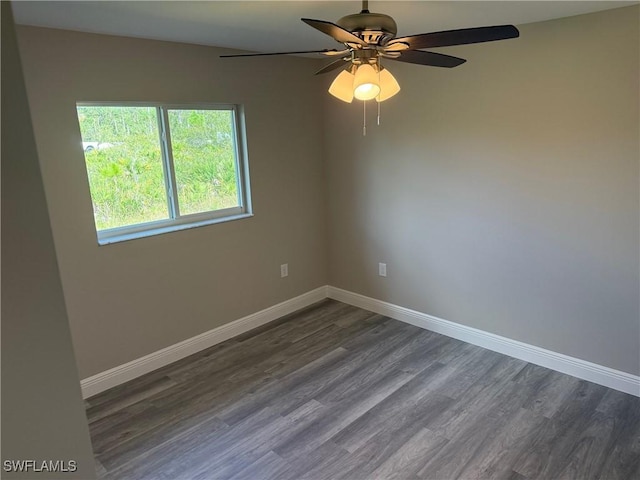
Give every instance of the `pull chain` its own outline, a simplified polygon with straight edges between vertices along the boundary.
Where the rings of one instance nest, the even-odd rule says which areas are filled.
[[[363,136],[366,136],[366,101],[363,101]]]
[[[382,92],[381,87],[382,84],[380,79],[381,75],[381,65],[380,58],[378,55],[377,59],[378,73],[378,83],[380,87],[380,92],[378,93],[377,110],[377,125],[380,126],[381,108],[380,96]]]

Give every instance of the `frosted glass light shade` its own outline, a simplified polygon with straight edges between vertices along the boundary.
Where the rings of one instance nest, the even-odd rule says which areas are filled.
[[[383,69],[379,72],[380,92],[376,99],[379,103],[395,95],[400,91],[400,87],[394,76],[387,69]]]
[[[353,95],[360,100],[370,100],[378,96],[380,89],[378,77],[378,74],[372,66],[368,64],[364,64],[359,66],[356,72],[353,84]]]
[[[328,90],[330,94],[343,101],[348,103],[352,102],[354,94],[354,75],[345,69],[335,78]]]

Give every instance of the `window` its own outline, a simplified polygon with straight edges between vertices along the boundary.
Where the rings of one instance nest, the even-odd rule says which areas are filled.
[[[77,110],[99,244],[104,244],[251,216],[247,162],[244,145],[242,120],[239,107],[234,105],[214,105],[182,106],[147,104],[121,105],[91,103],[77,104]]]

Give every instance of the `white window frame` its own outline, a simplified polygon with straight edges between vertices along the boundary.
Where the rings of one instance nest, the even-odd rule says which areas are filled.
[[[76,102],[77,107],[105,106],[118,107],[151,107],[156,109],[164,179],[169,218],[160,220],[107,229],[98,230],[94,220],[98,243],[103,245],[219,223],[246,218],[253,216],[251,200],[244,110],[241,105],[233,104],[205,103],[183,104],[136,102]],[[180,215],[171,142],[171,135],[168,116],[168,110],[224,110],[232,112],[235,155],[236,160],[235,164],[239,206],[223,209],[184,215]],[[86,159],[83,152],[83,159],[86,167]]]

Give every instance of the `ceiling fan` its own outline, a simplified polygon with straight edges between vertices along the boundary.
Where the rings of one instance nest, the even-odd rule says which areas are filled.
[[[328,92],[341,100],[351,103],[354,98],[365,101],[375,99],[379,102],[386,100],[399,92],[400,86],[388,70],[382,66],[381,60],[385,59],[421,65],[450,68],[462,65],[466,60],[458,57],[426,51],[422,49],[487,42],[519,37],[519,30],[512,25],[486,26],[419,34],[396,38],[397,26],[393,18],[385,14],[373,13],[368,10],[368,0],[363,0],[361,13],[344,16],[335,23],[327,21],[302,18],[303,22],[328,35],[344,46],[340,49],[225,55],[220,57],[243,57],[314,53],[338,58],[315,73],[322,74],[343,67],[347,67],[335,78]]]

